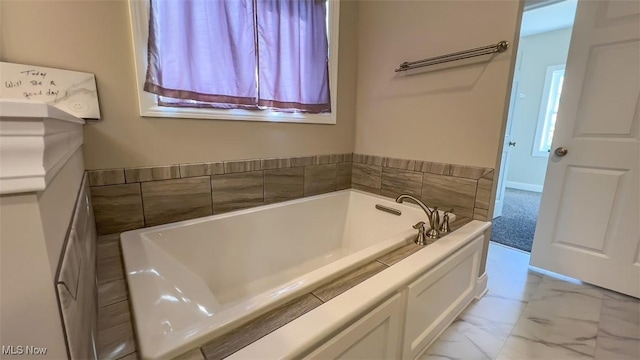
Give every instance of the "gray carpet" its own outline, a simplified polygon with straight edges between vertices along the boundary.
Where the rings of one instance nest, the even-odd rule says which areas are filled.
[[[493,228],[491,238],[492,241],[528,252],[531,252],[532,243],[539,211],[541,193],[511,189],[506,189],[502,216],[493,220]]]

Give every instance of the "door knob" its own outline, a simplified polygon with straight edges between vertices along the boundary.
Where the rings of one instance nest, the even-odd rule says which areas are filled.
[[[565,147],[559,147],[554,150],[555,155],[560,156],[558,157],[562,157],[564,156],[568,153],[568,149]]]
[[[511,140],[508,144],[508,146],[513,147],[517,146],[516,145],[516,142],[511,142]]]

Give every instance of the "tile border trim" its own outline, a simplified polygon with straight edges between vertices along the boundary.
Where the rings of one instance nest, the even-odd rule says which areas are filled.
[[[490,168],[416,160],[351,153],[338,153],[307,156],[302,156],[218,161],[151,166],[120,168],[99,169],[87,170],[90,178],[92,187],[97,186],[115,185],[129,183],[194,177],[206,175],[218,175],[261,170],[267,170],[306,166],[345,163],[349,162],[386,167],[397,169],[406,170],[465,178],[477,180],[486,176],[495,169]],[[122,175],[127,173],[131,174],[140,172],[156,173],[159,175],[143,177],[137,181]],[[187,175],[186,168],[191,168],[202,165],[203,171]],[[170,174],[161,174],[168,169],[172,170]]]
[[[229,160],[193,163],[186,163],[152,166],[99,169],[87,170],[92,187],[124,184],[129,183],[176,179],[188,178],[209,175],[221,175],[253,171],[278,169],[305,166],[335,164],[352,162],[353,153],[338,153],[304,156],[234,160]],[[202,171],[198,172],[186,171],[186,169],[192,169],[198,166],[203,166]],[[131,176],[144,171],[146,176],[136,177]],[[127,173],[131,175],[125,176]]]
[[[357,163],[369,165],[374,165],[396,169],[405,170],[464,178],[477,180],[491,173],[495,169],[482,167],[444,163],[388,157],[353,153],[353,163]]]

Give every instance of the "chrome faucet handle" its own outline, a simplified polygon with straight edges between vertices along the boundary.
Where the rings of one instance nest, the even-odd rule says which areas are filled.
[[[450,226],[449,223],[449,214],[452,213],[453,213],[453,209],[449,209],[451,210],[446,211],[443,216],[442,222],[439,228],[440,233],[447,233],[451,232]]]
[[[425,226],[425,222],[421,221],[419,222],[413,226],[413,228],[418,230],[417,238],[413,241],[418,245],[427,245],[426,236],[425,234],[426,230]]]

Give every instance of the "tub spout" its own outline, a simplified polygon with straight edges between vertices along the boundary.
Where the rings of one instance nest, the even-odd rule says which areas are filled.
[[[439,229],[440,223],[439,214],[435,206],[432,210],[420,200],[414,196],[406,194],[402,194],[396,198],[396,203],[403,203],[405,199],[411,200],[421,207],[426,214],[429,221],[430,227],[426,234],[426,236],[432,239],[436,239],[440,237],[440,233]]]

